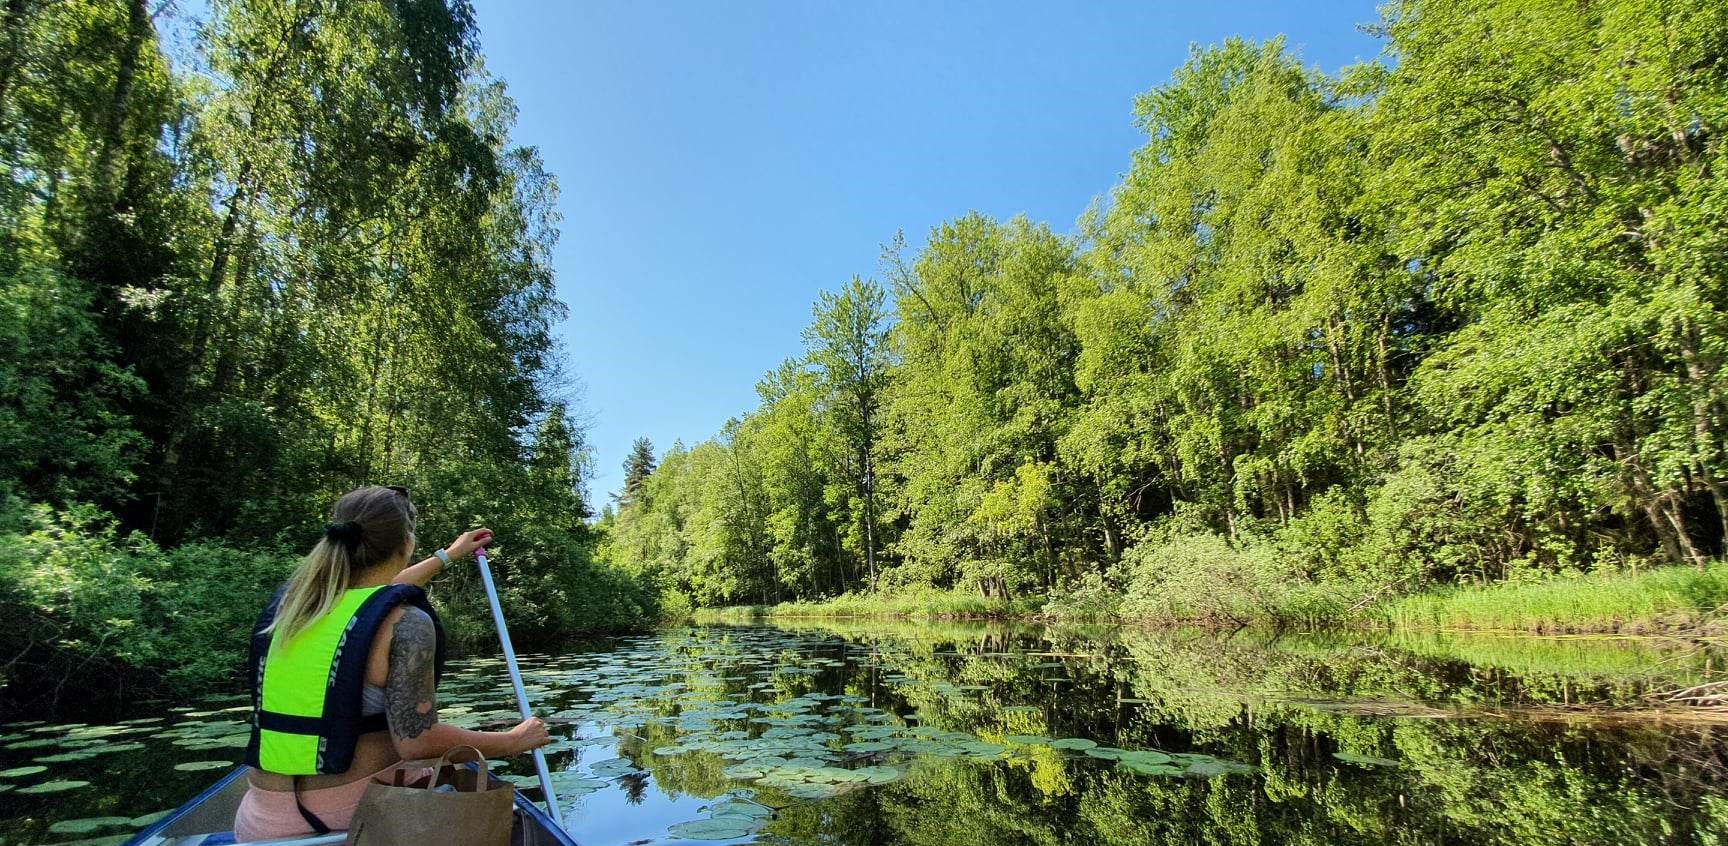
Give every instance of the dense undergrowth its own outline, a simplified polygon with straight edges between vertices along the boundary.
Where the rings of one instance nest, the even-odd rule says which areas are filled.
[[[88,505],[59,511],[37,506],[0,514],[0,650],[0,713],[29,709],[35,714],[103,704],[122,697],[200,694],[240,690],[247,638],[264,601],[298,562],[298,554],[289,548],[243,549],[211,539],[162,548],[140,532],[124,532],[111,515]],[[515,641],[529,648],[579,635],[642,630],[656,618],[656,600],[643,582],[573,555],[564,567],[547,572],[525,572],[511,565],[511,544],[501,544],[493,567],[513,577],[499,585]],[[495,633],[472,563],[450,567],[429,588],[455,651],[496,649]],[[525,549],[530,538],[521,538],[514,548]]]
[[[1056,597],[1029,596],[1013,600],[988,599],[974,594],[930,591],[899,594],[848,594],[824,601],[702,609],[693,614],[698,622],[740,623],[769,618],[859,618],[945,620],[988,619],[1035,619],[1056,622],[1113,622],[1154,625],[1249,626],[1308,629],[1347,628],[1389,628],[1413,632],[1456,629],[1499,630],[1539,633],[1600,633],[1717,635],[1728,633],[1728,564],[1716,563],[1703,568],[1667,567],[1634,572],[1597,572],[1530,581],[1434,588],[1404,595],[1354,597],[1351,592],[1313,586],[1288,590],[1273,598],[1260,591],[1210,593],[1200,602],[1190,594],[1161,593],[1143,588],[1122,593],[1107,593],[1096,584]]]

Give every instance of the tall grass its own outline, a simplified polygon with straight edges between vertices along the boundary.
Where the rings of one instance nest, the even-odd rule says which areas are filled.
[[[1705,568],[1665,567],[1634,575],[1622,573],[1593,574],[1525,584],[1511,583],[1430,591],[1392,600],[1380,609],[1387,624],[1399,629],[1489,629],[1560,633],[1593,632],[1646,633],[1692,630],[1705,625],[1721,625],[1713,613],[1728,605],[1728,564],[1718,563]]]
[[[1191,607],[1183,595],[1172,595],[1155,607],[1131,601],[1118,603],[1077,602],[1036,596],[1007,601],[985,598],[973,593],[932,591],[900,594],[846,594],[829,600],[695,610],[694,617],[700,623],[744,623],[768,619],[833,618],[935,620],[1007,620],[1041,615],[1048,620],[1126,623],[1158,626],[1193,624],[1234,628],[1242,624],[1303,631],[1381,626],[1404,631],[1463,630],[1500,630],[1545,633],[1621,633],[1625,634],[1696,633],[1728,634],[1728,562],[1704,568],[1664,567],[1637,573],[1600,573],[1528,583],[1503,583],[1482,587],[1441,588],[1403,597],[1390,597],[1366,609],[1347,610],[1348,592],[1316,586],[1286,590],[1269,603],[1262,595],[1255,604],[1215,590],[1202,606]]]
[[[904,594],[846,594],[821,602],[789,602],[771,606],[740,606],[699,610],[694,614],[697,622],[747,622],[769,618],[891,618],[956,620],[973,619],[1000,619],[1022,617],[1037,613],[1044,601],[1043,597],[1030,597],[1008,601],[986,598],[973,593],[929,591]]]

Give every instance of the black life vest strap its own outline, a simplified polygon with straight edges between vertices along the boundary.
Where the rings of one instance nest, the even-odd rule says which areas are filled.
[[[317,736],[322,733],[324,726],[323,718],[294,715],[264,710],[259,710],[257,714],[258,728],[276,732]],[[362,735],[388,730],[387,716],[383,713],[361,715],[356,724],[357,733]]]
[[[296,775],[293,779],[293,790],[296,808],[303,819],[317,835],[324,835],[330,833],[331,829],[315,814],[308,809],[303,803],[300,796],[300,777]]]

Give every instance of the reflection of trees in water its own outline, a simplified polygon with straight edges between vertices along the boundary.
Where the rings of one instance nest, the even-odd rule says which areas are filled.
[[[648,783],[648,776],[644,773],[633,773],[622,776],[618,782],[626,797],[627,802],[632,805],[640,805],[643,800]]]
[[[1267,733],[1263,776],[1201,780],[1137,777],[1096,763],[1071,766],[1073,782],[1057,792],[1041,789],[1033,769],[965,761],[923,761],[905,782],[871,791],[878,800],[813,807],[792,816],[834,813],[827,831],[841,833],[837,842],[953,846],[1008,844],[1313,844],[1506,844],[1603,846],[1640,843],[1712,844],[1727,830],[1721,799],[1698,797],[1696,779],[1679,795],[1669,795],[1648,782],[1546,758],[1513,759],[1526,752],[1475,736],[1429,738],[1433,754],[1426,758],[1410,737],[1401,739],[1399,751],[1410,753],[1399,770],[1338,767],[1323,736],[1294,729]],[[853,836],[876,825],[885,829],[867,840]],[[791,835],[777,823],[772,832]],[[824,842],[793,837],[790,842]]]
[[[1722,730],[1498,720],[1380,716],[1377,712],[1445,715],[1448,711],[1402,706],[1411,699],[1462,706],[1636,702],[1662,675],[1694,671],[1643,645],[1604,644],[1612,654],[1591,654],[1589,645],[1469,640],[1450,651],[1441,639],[1408,644],[1328,638],[1224,638],[1148,632],[1113,638],[1053,638],[1032,650],[1058,659],[1004,655],[1025,643],[1019,631],[966,631],[952,626],[872,636],[885,673],[905,675],[912,683],[886,687],[906,705],[940,727],[997,737],[1011,733],[1085,736],[1127,747],[1194,749],[1260,765],[1263,775],[1199,781],[1137,777],[1089,760],[1069,761],[1059,789],[1031,761],[1005,764],[923,761],[908,781],[875,791],[893,831],[875,842],[936,844],[1103,843],[1392,843],[1531,844],[1716,843],[1728,829],[1728,803],[1718,796],[1728,774],[1728,747]],[[1379,769],[1340,764],[1337,751],[1395,758],[1399,768]],[[942,685],[987,684],[976,696],[953,696]],[[1330,698],[1314,706],[1286,701],[1293,693]],[[1034,723],[1011,706],[1040,705]]]
[[[1106,762],[1035,747],[1000,763],[920,757],[902,782],[782,808],[762,843],[1107,846],[1134,844],[1602,844],[1711,844],[1728,837],[1728,803],[1718,795],[1728,780],[1728,736],[1722,730],[1517,719],[1460,719],[1457,709],[1590,695],[1612,698],[1649,686],[1658,657],[1633,651],[1594,657],[1573,647],[1520,650],[1510,643],[1464,644],[1481,663],[1463,660],[1437,641],[1409,644],[1329,638],[1223,638],[1175,633],[1057,633],[1046,639],[1026,630],[935,625],[904,631],[887,626],[849,632],[849,640],[812,637],[770,653],[782,669],[765,675],[736,676],[737,649],[708,637],[683,645],[687,681],[700,695],[657,712],[674,719],[705,702],[782,701],[810,690],[854,694],[897,715],[918,714],[926,724],[1003,743],[1006,736],[1084,737],[1125,748],[1198,751],[1258,766],[1259,774],[1201,780],[1133,775]],[[619,749],[649,769],[659,790],[708,798],[740,785],[719,772],[729,762],[707,753],[655,756],[647,751],[678,740],[678,730],[656,722],[639,729]],[[1395,769],[1341,763],[1339,752],[1395,759]],[[632,802],[640,801],[647,782],[635,776],[622,785]],[[1408,705],[1417,698],[1443,707]]]

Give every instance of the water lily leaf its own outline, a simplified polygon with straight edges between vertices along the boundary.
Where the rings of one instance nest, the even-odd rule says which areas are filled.
[[[233,762],[222,760],[207,760],[186,762],[175,765],[174,769],[178,771],[189,772],[203,771],[233,767]]]
[[[14,742],[6,744],[3,748],[10,750],[14,750],[40,748],[61,745],[64,741],[59,738],[39,738],[35,739]]]
[[[1080,738],[1065,738],[1056,740],[1050,742],[1050,746],[1057,749],[1076,751],[1090,749],[1097,746],[1096,742],[1088,739]]]
[[[970,755],[983,758],[993,758],[999,756],[1006,751],[1006,747],[996,744],[984,742],[969,742],[961,745],[961,749]]]
[[[744,823],[744,819],[739,817],[696,820],[674,824],[668,828],[668,833],[678,837],[696,840],[729,840],[747,836],[755,831],[755,827]]]
[[[760,767],[748,765],[735,765],[724,768],[721,772],[727,779],[741,780],[752,780],[764,777],[766,771]]]
[[[1333,752],[1333,757],[1342,762],[1365,766],[1386,767],[1398,767],[1400,762],[1395,760],[1365,755],[1353,752],[1342,752]]]
[[[1184,773],[1189,776],[1207,778],[1233,774],[1248,774],[1256,771],[1253,767],[1243,764],[1215,759],[1210,761],[1202,761],[1191,764]]]
[[[145,827],[153,824],[173,813],[173,809],[167,809],[153,813],[131,818],[127,823],[133,827]]]
[[[81,780],[54,780],[33,785],[28,787],[20,788],[17,792],[21,794],[44,794],[62,792],[78,789],[89,786],[90,782]]]
[[[1157,776],[1172,775],[1180,775],[1186,772],[1184,768],[1168,764],[1156,764],[1143,762],[1135,760],[1123,759],[1117,765],[1119,769],[1143,775],[1153,775]]]
[[[40,765],[27,765],[4,770],[0,770],[0,778],[17,778],[36,774],[47,771],[48,767]]]
[[[1121,752],[1117,759],[1124,761],[1131,761],[1142,764],[1153,765],[1169,764],[1178,757],[1155,750],[1135,750]],[[1201,760],[1215,760],[1207,757],[1181,756],[1186,759],[1180,763],[1194,763]]]
[[[123,826],[130,826],[130,818],[124,817],[105,816],[59,821],[50,825],[49,832],[57,834],[88,834],[102,829]]]
[[[1013,743],[1025,745],[1036,745],[1041,746],[1050,745],[1052,741],[1049,737],[1022,735],[1008,735],[1003,739]]]
[[[1091,757],[1106,760],[1120,760],[1126,753],[1126,751],[1118,748],[1110,747],[1092,747],[1084,750],[1085,754]]]
[[[584,777],[580,773],[566,772],[553,773],[550,777],[555,791],[596,790],[606,788],[611,784],[604,780]],[[529,776],[531,786],[538,786],[538,776]]]
[[[759,818],[773,817],[774,809],[754,802],[738,800],[730,800],[710,806],[708,810],[712,816],[741,816]]]
[[[808,784],[791,787],[786,790],[787,794],[796,798],[815,799],[826,799],[838,794],[838,789],[830,785],[820,784]]]
[[[39,762],[47,764],[73,762],[85,760],[96,757],[98,753],[87,751],[77,751],[44,756],[34,759]]]
[[[875,766],[858,769],[854,772],[864,775],[867,782],[872,785],[886,784],[899,779],[903,773],[897,768],[885,766]]]

